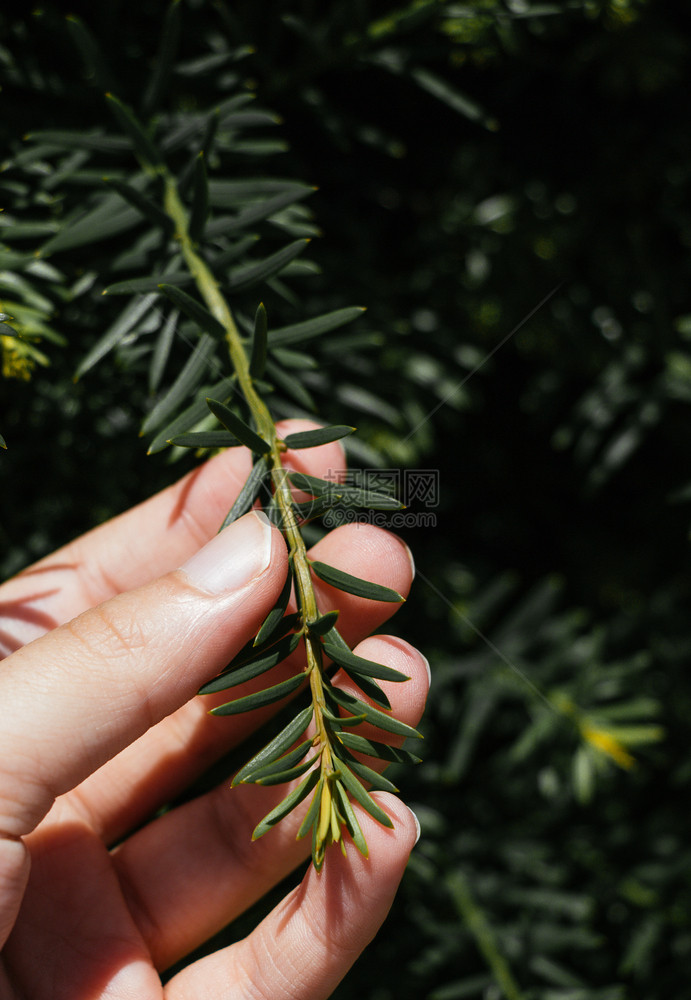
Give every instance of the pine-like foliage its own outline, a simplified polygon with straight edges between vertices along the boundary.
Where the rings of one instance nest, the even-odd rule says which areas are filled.
[[[358,423],[358,434],[343,439],[352,460],[439,470],[438,528],[404,528],[418,563],[416,600],[400,610],[401,628],[430,657],[434,679],[424,722],[425,761],[413,770],[393,763],[386,776],[401,785],[423,825],[397,905],[369,952],[335,994],[340,998],[607,1000],[684,996],[691,934],[688,875],[691,858],[684,805],[691,778],[687,757],[689,706],[688,417],[691,387],[688,249],[691,226],[685,122],[678,109],[689,86],[688,14],[682,5],[655,5],[646,0],[478,0],[232,0],[183,0],[185,30],[153,138],[161,137],[167,112],[215,107],[239,91],[278,111],[285,123],[248,125],[206,163],[210,180],[298,177],[321,190],[249,227],[256,240],[230,266],[271,255],[289,241],[316,237],[311,205],[327,235],[261,286],[232,294],[230,305],[249,352],[258,300],[267,305],[269,332],[362,302],[369,310],[355,322],[281,352],[280,371],[289,377],[266,398],[276,416],[310,413],[297,381],[332,425]],[[74,367],[122,312],[125,299],[101,294],[102,286],[154,272],[152,247],[131,267],[126,256],[139,228],[41,260],[32,251],[101,199],[103,176],[126,182],[133,174],[131,149],[63,153],[20,138],[28,131],[55,129],[116,135],[116,121],[103,112],[103,93],[111,91],[149,122],[141,102],[160,35],[162,7],[119,0],[84,11],[106,49],[87,86],[51,0],[39,16],[0,13],[0,79],[6,99],[0,128],[12,153],[0,174],[0,227],[16,227],[0,248],[0,298],[15,347],[30,318],[60,330],[69,343],[32,342],[53,367],[36,366],[31,383],[5,379],[0,429],[7,439],[8,488],[0,495],[4,565],[8,573],[169,481],[169,457],[190,468],[196,449],[166,446],[151,461],[136,444],[136,418],[164,396],[187,361],[191,345],[176,336],[152,394],[148,382],[164,298],[73,386]],[[21,504],[9,484],[33,481],[38,458],[43,480]],[[225,941],[248,932],[257,911],[227,930]],[[226,435],[204,403],[209,433]]]
[[[251,317],[233,305],[239,294],[267,282],[286,295],[312,230],[300,207],[312,188],[296,181],[225,174],[226,153],[263,148],[251,130],[275,124],[275,115],[253,106],[252,96],[242,89],[205,109],[168,108],[165,101],[168,80],[175,72],[199,77],[222,64],[233,66],[247,51],[230,49],[182,66],[176,61],[183,9],[177,0],[168,9],[150,79],[136,110],[109,88],[104,95],[104,126],[91,131],[43,129],[28,135],[26,153],[8,167],[20,168],[40,160],[53,191],[68,183],[93,186],[86,198],[47,225],[56,230],[34,254],[41,264],[68,252],[88,255],[96,245],[119,245],[114,269],[128,276],[106,285],[102,295],[121,298],[125,304],[82,361],[76,375],[81,379],[123,344],[147,357],[149,389],[158,395],[141,428],[152,454],[168,448],[193,449],[199,454],[244,444],[253,454],[253,467],[220,529],[259,505],[287,538],[290,569],[281,596],[254,639],[219,675],[201,688],[200,695],[229,691],[229,700],[211,711],[222,716],[252,711],[305,691],[308,704],[298,698],[294,715],[283,729],[235,775],[234,783],[281,784],[301,779],[255,829],[254,838],[260,837],[309,796],[311,800],[297,837],[312,836],[312,859],[319,870],[329,844],[338,843],[345,854],[344,830],[364,855],[368,849],[351,803],[354,799],[384,826],[392,822],[366,789],[397,790],[380,772],[391,759],[417,761],[408,751],[358,736],[357,727],[364,721],[399,739],[420,734],[391,715],[391,704],[377,681],[407,681],[402,673],[354,654],[337,630],[338,609],[318,607],[312,575],[340,590],[372,601],[400,603],[403,599],[396,591],[308,558],[302,527],[317,517],[349,509],[399,510],[403,505],[389,493],[285,471],[281,460],[285,450],[311,448],[346,437],[355,429],[342,424],[279,437],[267,398],[286,395],[311,411],[315,405],[299,374],[311,364],[302,344],[352,323],[363,312],[360,307],[344,308],[272,329],[262,302]],[[115,87],[104,71],[106,60],[86,25],[72,16],[68,26],[96,85]],[[299,648],[303,650],[304,670],[252,693],[233,698],[233,688],[266,674]],[[277,248],[263,251],[255,228],[268,219],[281,233]],[[329,680],[334,668],[343,670],[368,700],[343,692]],[[185,356],[166,387],[170,355],[181,342]],[[20,223],[3,231],[8,242],[28,235]],[[297,503],[293,489],[309,497]]]

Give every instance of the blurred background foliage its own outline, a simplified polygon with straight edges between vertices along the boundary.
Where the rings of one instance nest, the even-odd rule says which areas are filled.
[[[360,426],[356,464],[440,470],[436,528],[412,525],[401,532],[416,552],[419,581],[394,627],[429,654],[434,679],[425,725],[425,762],[396,775],[424,830],[387,926],[336,993],[337,997],[515,1000],[651,1000],[685,995],[691,946],[691,847],[683,803],[691,788],[688,729],[691,717],[689,528],[691,491],[691,304],[689,297],[691,138],[681,110],[691,82],[689,10],[637,0],[576,0],[557,4],[517,0],[185,1],[182,62],[170,85],[169,102],[193,110],[241,88],[282,117],[234,151],[238,172],[293,178],[319,186],[301,216],[306,233],[321,232],[296,287],[273,283],[264,296],[270,316],[284,323],[355,302],[369,307],[354,333],[321,345],[318,368],[300,373],[324,418]],[[31,255],[85,189],[78,150],[62,178],[26,150],[23,134],[48,127],[97,129],[107,120],[98,86],[85,86],[84,69],[58,5],[45,2],[38,11],[0,15],[0,133],[7,160],[0,175],[1,225],[14,225],[14,240],[0,243],[0,308],[22,326],[23,340],[3,335],[2,432],[1,561],[4,576],[174,479],[186,466],[146,452],[136,432],[152,403],[136,341],[74,384],[76,366],[116,314],[100,294],[102,272],[116,269],[117,242],[43,262]],[[103,44],[122,99],[135,103],[145,85],[160,32],[160,4],[115,0],[107,5],[72,4]]]

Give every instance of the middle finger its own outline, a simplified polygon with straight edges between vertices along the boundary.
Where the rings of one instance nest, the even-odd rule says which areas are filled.
[[[88,778],[60,801],[59,807],[72,806],[107,844],[115,842],[144,821],[161,806],[175,798],[192,782],[228,751],[240,744],[279,709],[280,705],[228,718],[210,716],[208,712],[215,702],[202,697],[194,699],[154,727]],[[336,529],[320,541],[310,552],[310,557],[407,594],[414,577],[409,551],[402,541],[384,530],[367,525],[352,524]],[[396,605],[357,598],[315,581],[320,608],[324,611],[340,607],[339,630],[351,644],[358,642],[387,620],[396,609]],[[276,683],[303,668],[303,653],[301,648],[271,671],[269,683]],[[237,696],[246,692],[239,686],[233,693]],[[230,699],[222,694],[215,703]]]

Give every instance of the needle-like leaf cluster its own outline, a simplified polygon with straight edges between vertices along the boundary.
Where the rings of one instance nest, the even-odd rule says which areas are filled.
[[[328,845],[338,842],[344,851],[346,833],[364,855],[367,847],[353,807],[355,801],[384,826],[392,822],[367,789],[397,790],[381,773],[388,763],[418,760],[396,744],[418,733],[395,718],[381,682],[404,682],[408,678],[394,669],[356,655],[337,630],[339,594],[355,595],[363,600],[398,603],[404,599],[395,590],[308,558],[302,526],[336,508],[399,510],[403,505],[390,494],[283,470],[282,459],[287,449],[308,449],[345,438],[355,430],[351,425],[333,425],[279,437],[268,400],[290,398],[307,412],[316,406],[300,374],[310,366],[301,346],[350,324],[363,313],[360,307],[341,308],[273,329],[262,302],[248,316],[246,292],[268,284],[273,292],[290,298],[289,282],[302,274],[298,262],[313,234],[300,205],[313,189],[292,180],[225,174],[227,155],[241,148],[251,130],[276,123],[271,113],[253,108],[250,94],[241,90],[206,109],[165,109],[166,84],[176,67],[182,5],[174,1],[169,7],[151,78],[137,109],[122,99],[116,82],[106,77],[97,42],[82,21],[70,17],[70,31],[96,84],[105,88],[103,126],[88,132],[55,129],[35,131],[26,142],[66,182],[89,176],[92,189],[83,202],[61,215],[36,254],[43,267],[64,254],[80,257],[117,246],[116,266],[111,268],[102,294],[125,303],[79,364],[79,379],[124,345],[141,345],[155,402],[141,424],[150,451],[193,449],[200,454],[243,445],[253,454],[252,469],[220,528],[260,505],[285,535],[290,554],[290,570],[281,595],[252,642],[217,676],[201,687],[201,696],[227,692],[228,700],[211,709],[216,717],[252,711],[297,697],[293,720],[238,772],[233,783],[289,784],[287,794],[253,831],[258,838],[309,797],[297,837],[311,835],[313,863],[320,868]],[[282,237],[265,250],[258,235],[270,224]],[[356,732],[364,722],[384,733],[377,741]],[[333,674],[348,678],[361,694],[345,693]],[[311,499],[294,499],[297,490]],[[242,49],[228,57],[240,61]]]

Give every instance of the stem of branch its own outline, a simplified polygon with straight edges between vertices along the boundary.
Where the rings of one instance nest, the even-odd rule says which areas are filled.
[[[293,560],[295,584],[298,591],[303,619],[303,633],[306,650],[306,672],[309,677],[316,729],[315,744],[321,750],[321,769],[325,778],[334,771],[330,732],[324,714],[323,660],[321,642],[309,632],[319,615],[305,544],[294,513],[289,479],[281,461],[282,448],[269,410],[257,391],[250,373],[249,361],[232,313],[210,268],[198,253],[190,235],[188,212],[180,198],[174,178],[166,171],[163,175],[165,189],[164,208],[175,224],[175,235],[188,268],[194,278],[199,293],[209,310],[224,328],[231,363],[237,376],[238,383],[255,422],[257,431],[270,445],[270,457],[275,498],[282,514],[282,527]]]

